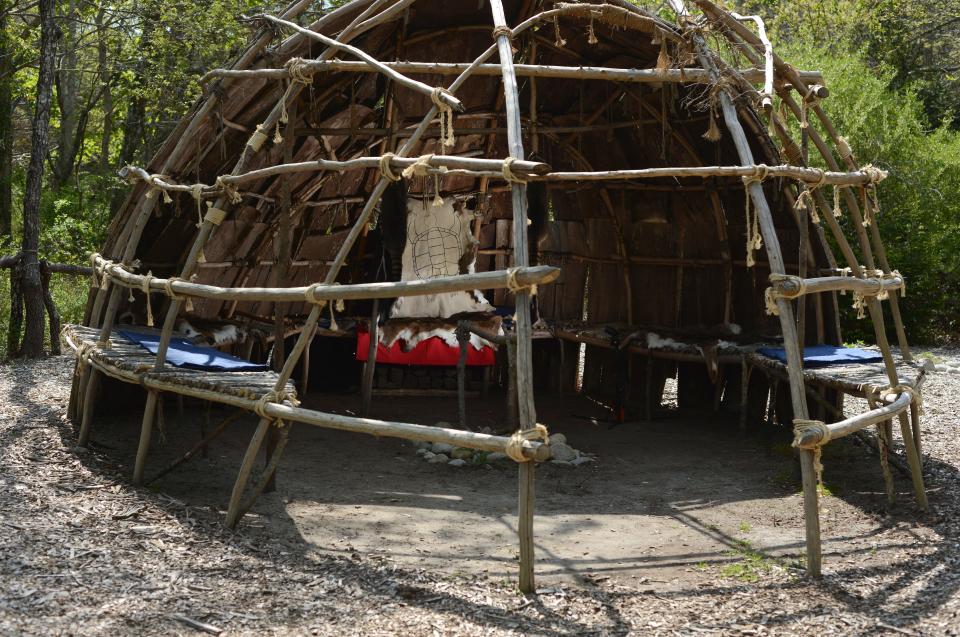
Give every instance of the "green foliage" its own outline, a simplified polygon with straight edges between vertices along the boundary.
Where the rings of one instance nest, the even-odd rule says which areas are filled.
[[[837,54],[808,47],[782,53],[800,67],[822,69],[832,95],[821,104],[841,132],[848,138],[859,163],[877,165],[890,173],[878,190],[882,211],[878,222],[891,265],[902,272],[908,283],[908,295],[901,304],[908,331],[913,340],[928,340],[960,331],[960,306],[957,299],[960,294],[960,135],[945,125],[934,128],[929,127],[920,96],[913,90],[898,92],[890,88],[894,72],[887,69],[873,70],[856,54]],[[845,310],[846,340],[874,340],[868,321],[857,321],[850,307],[850,297],[839,297]],[[856,237],[856,231],[844,214],[847,237]]]

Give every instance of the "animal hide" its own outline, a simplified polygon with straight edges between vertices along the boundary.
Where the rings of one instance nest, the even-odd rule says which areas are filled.
[[[246,329],[235,324],[205,320],[195,317],[178,319],[175,325],[175,332],[180,336],[190,341],[196,345],[212,347],[243,342],[247,339],[248,334]]]
[[[482,329],[495,334],[501,333],[502,317],[485,315],[474,317],[465,315],[454,319],[432,318],[408,319],[392,319],[382,325],[380,335],[380,340],[388,349],[400,340],[403,351],[411,351],[418,343],[435,336],[442,339],[446,344],[452,347],[460,347],[455,332],[459,318],[468,319]],[[471,333],[470,342],[471,346],[478,349],[491,344],[487,341]]]
[[[407,207],[407,242],[402,255],[402,271],[401,280],[407,281],[457,275],[465,268],[467,273],[474,273],[473,259],[467,264],[461,262],[465,255],[475,252],[476,241],[470,229],[471,214],[461,207],[455,206],[453,197],[446,197],[438,207],[429,201],[409,200]],[[391,313],[391,318],[416,317],[450,317],[456,314],[494,311],[492,307],[479,291],[405,297],[396,300]]]

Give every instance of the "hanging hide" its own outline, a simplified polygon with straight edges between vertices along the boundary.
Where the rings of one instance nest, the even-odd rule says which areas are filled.
[[[470,228],[471,213],[460,206],[456,206],[453,197],[445,197],[439,206],[426,201],[411,200],[407,206],[407,241],[402,257],[402,280],[418,280],[459,274],[465,265],[468,273],[474,272],[474,262],[463,263],[464,256],[474,252],[475,239]],[[448,317],[467,312],[492,312],[493,308],[479,291],[473,291],[398,298],[391,312],[391,318],[418,317]]]

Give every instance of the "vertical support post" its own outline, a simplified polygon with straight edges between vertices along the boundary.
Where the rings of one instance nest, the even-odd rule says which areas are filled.
[[[820,577],[822,560],[816,472],[814,466],[814,455],[811,450],[799,450],[802,475],[806,529],[807,574],[816,577]],[[787,360],[788,375],[794,415],[797,419],[808,419],[808,412],[802,370],[802,361],[793,308],[789,301],[778,297],[777,304]],[[761,233],[766,250],[771,273],[785,273],[785,267],[772,215],[761,184],[754,181],[747,184],[745,195],[750,198],[758,216]],[[725,123],[743,165],[755,165],[753,154],[739,119],[736,108],[726,90],[718,93]],[[720,81],[720,77],[713,59],[702,36],[696,32],[690,32],[702,67],[709,71],[714,82]],[[671,0],[671,5],[678,15],[688,15],[683,0]]]
[[[363,368],[363,372],[361,394],[361,415],[365,417],[369,416],[372,403],[372,392],[379,338],[378,322],[379,312],[379,300],[374,298],[368,331],[369,339],[367,358]]]
[[[536,422],[536,417],[533,394],[530,301],[530,290],[524,289],[516,292],[516,376],[517,398],[520,428],[524,430],[532,429]],[[520,558],[519,589],[526,594],[535,590],[534,571],[533,516],[534,496],[534,466],[531,461],[519,464],[518,523]],[[507,33],[499,32],[496,39],[502,73],[508,135],[509,156],[524,159],[520,116],[519,95],[514,66],[511,39]],[[513,267],[527,266],[529,262],[527,235],[527,208],[526,185],[515,181],[511,185],[513,217]],[[491,0],[490,4],[495,28],[507,27],[502,0]]]
[[[888,502],[889,506],[894,504],[896,495],[894,482],[889,463],[889,453],[892,437],[888,434],[892,434],[892,421],[888,420],[877,424],[878,452],[880,456],[881,468]],[[872,410],[877,408],[877,400],[872,396],[868,395],[867,399],[869,408]]]
[[[100,379],[100,376],[89,363],[83,367],[87,367],[88,381],[84,389],[84,398],[82,404],[82,415],[81,426],[77,443],[79,447],[87,447],[89,440],[96,394]]]
[[[745,356],[741,358],[741,388],[740,403],[739,426],[741,433],[746,432],[748,413],[749,387],[750,382],[751,370],[748,362]]]
[[[157,412],[158,392],[153,390],[148,390],[137,453],[133,477],[133,484],[138,485],[142,484],[146,458],[150,446],[153,426]]]
[[[465,323],[461,321],[456,331],[459,347],[459,355],[457,369],[458,391],[458,407],[459,425],[461,429],[467,430],[466,403],[466,363],[470,338],[470,333],[467,329]]]
[[[921,439],[920,416],[920,411],[919,406],[916,401],[911,401],[910,408],[913,438],[917,454],[922,464],[922,448]]]

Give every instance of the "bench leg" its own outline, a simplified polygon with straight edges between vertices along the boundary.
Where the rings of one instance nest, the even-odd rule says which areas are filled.
[[[146,458],[150,445],[153,426],[157,411],[158,391],[148,390],[147,399],[144,412],[140,437],[133,476],[133,484],[138,485],[142,484]]]
[[[89,367],[82,405],[82,417],[80,430],[78,438],[78,447],[86,447],[89,441],[91,427],[96,393],[99,380],[99,372],[91,367]]]
[[[241,510],[242,497],[260,449],[271,425],[271,419],[261,418],[245,453],[231,496],[228,508],[226,523],[229,528],[234,528],[243,512]]]

